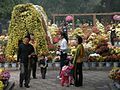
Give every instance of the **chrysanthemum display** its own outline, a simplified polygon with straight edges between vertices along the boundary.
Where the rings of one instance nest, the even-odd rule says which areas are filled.
[[[47,33],[46,31],[47,27],[46,23],[47,21],[47,17],[42,7],[41,6],[37,6],[32,4],[21,4],[16,6],[15,6],[13,10],[11,19],[9,27],[9,29],[8,33],[9,37],[5,53],[8,58],[10,57],[8,56],[12,57],[14,56],[17,50],[18,46],[18,41],[24,38],[27,34],[29,31],[30,35],[31,33],[34,34],[35,40],[37,42],[36,49],[38,54],[40,54],[45,51],[48,51],[46,37]]]

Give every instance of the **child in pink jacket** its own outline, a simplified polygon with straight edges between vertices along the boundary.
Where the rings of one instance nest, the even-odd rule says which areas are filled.
[[[60,74],[61,80],[61,85],[64,86],[64,85],[69,86],[69,80],[70,72],[69,65],[69,61],[65,61],[65,65],[63,66]]]

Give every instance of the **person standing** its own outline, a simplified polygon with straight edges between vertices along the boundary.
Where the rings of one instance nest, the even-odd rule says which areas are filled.
[[[30,59],[30,68],[31,66],[30,75],[31,77],[31,72],[32,70],[32,75],[33,79],[37,79],[36,74],[37,64],[38,58],[36,54],[34,53],[32,53]]]
[[[69,61],[67,59],[65,62],[65,65],[63,66],[60,74],[61,78],[61,86],[64,86],[66,83],[66,86],[69,86],[70,83],[69,82],[70,71],[69,66]]]
[[[31,63],[29,64],[31,64],[31,68],[32,74],[33,79],[37,79],[36,74],[37,64],[38,58],[36,52],[36,43],[34,39],[34,35],[32,33],[31,38],[31,39],[29,43],[34,47],[35,53],[32,54],[30,59]],[[30,76],[31,76],[31,75],[30,74]]]
[[[77,49],[75,53],[74,60],[73,58],[74,72],[74,83],[76,87],[82,86],[83,84],[83,77],[82,66],[83,60],[82,62],[84,55],[84,48],[82,44],[82,40],[83,42],[82,37],[78,36],[77,37],[77,43],[78,41]]]
[[[40,64],[41,72],[42,79],[45,79],[46,78],[46,74],[48,65],[47,61],[48,63],[47,58],[45,55],[42,55],[42,58],[39,63]]]
[[[19,63],[20,61],[20,71],[19,86],[22,87],[23,87],[23,81],[25,81],[24,86],[25,84],[26,89],[27,88],[31,87],[29,86],[30,80],[30,58],[32,53],[34,53],[34,48],[30,43],[29,45],[30,37],[31,36],[25,36],[23,40],[23,43],[20,44],[18,48],[18,54],[17,59]]]
[[[66,41],[65,36],[66,38],[65,33],[62,33],[61,35],[60,48],[61,53],[60,58],[60,69],[61,67],[61,70],[64,65],[65,60],[67,59],[67,54],[68,46],[67,39]]]
[[[64,37],[67,41],[68,43],[68,33],[67,22],[65,22],[62,28],[62,33],[64,33]]]
[[[111,30],[110,37],[111,43],[114,47],[114,41],[116,37],[116,33],[115,26],[113,26]]]

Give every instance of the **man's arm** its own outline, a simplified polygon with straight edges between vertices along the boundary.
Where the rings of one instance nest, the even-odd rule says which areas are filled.
[[[18,46],[17,57],[17,62],[19,62],[21,51],[20,45]]]

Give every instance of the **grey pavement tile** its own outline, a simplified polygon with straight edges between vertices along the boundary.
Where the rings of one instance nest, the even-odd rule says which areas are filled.
[[[58,73],[59,75],[59,71],[52,71],[52,70],[47,72],[47,74],[46,79],[41,79],[40,70],[39,71],[38,69],[37,74],[38,79],[31,79],[31,84],[30,82],[31,87],[29,89],[23,88],[25,87],[21,88],[18,86],[19,72],[20,71],[12,71],[11,74],[11,79],[9,80],[15,81],[16,85],[14,89],[15,90],[111,90],[109,86],[109,83],[111,83],[111,81],[108,77],[108,71],[86,71],[82,72],[84,73],[84,86],[82,87],[76,87],[72,86],[68,87],[63,87],[60,85],[60,81],[57,78]]]

